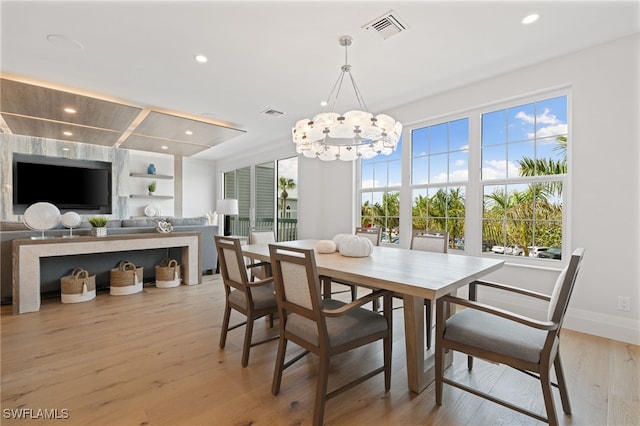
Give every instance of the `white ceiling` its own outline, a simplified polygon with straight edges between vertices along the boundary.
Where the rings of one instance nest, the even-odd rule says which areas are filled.
[[[2,47],[0,68],[2,75],[98,95],[144,108],[155,108],[211,118],[247,132],[194,156],[198,158],[218,159],[238,155],[262,144],[289,139],[292,125],[301,118],[311,117],[321,110],[319,102],[328,96],[344,62],[344,50],[337,41],[341,35],[350,35],[355,40],[349,50],[349,64],[369,110],[375,114],[423,97],[464,85],[540,61],[639,32],[639,1],[584,1],[501,1],[497,2],[369,1],[312,2],[308,1],[194,1],[101,1],[0,1]],[[411,29],[387,39],[361,27],[392,9]],[[355,99],[348,85],[338,101],[337,112],[344,112],[355,106]],[[80,43],[82,48],[47,41],[48,34],[61,35]],[[523,17],[533,12],[540,14],[540,21],[528,26],[520,24]],[[269,108],[284,112],[279,118],[259,114]],[[194,62],[195,54],[204,54],[210,59],[205,65]]]

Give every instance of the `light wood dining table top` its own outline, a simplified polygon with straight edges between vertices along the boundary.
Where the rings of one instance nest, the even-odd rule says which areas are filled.
[[[390,290],[402,294],[433,300],[450,293],[476,279],[502,267],[504,260],[485,257],[448,253],[437,253],[392,247],[375,246],[370,257],[346,257],[337,252],[328,254],[316,253],[316,261],[319,274],[368,287]],[[243,245],[243,252],[247,256],[269,262],[268,244],[257,245]],[[315,249],[318,240],[309,239],[278,243],[278,245],[309,249]]]

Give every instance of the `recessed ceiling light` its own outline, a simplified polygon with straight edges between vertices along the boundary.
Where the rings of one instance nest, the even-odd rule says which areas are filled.
[[[61,151],[65,151],[66,152],[70,151],[70,149],[66,147],[61,149],[63,150]]]
[[[527,25],[531,24],[535,22],[539,19],[539,15],[534,13],[535,14],[532,14],[528,15],[521,20],[522,24]]]
[[[74,134],[70,131],[65,131],[64,130],[63,135],[67,136],[71,136]]]
[[[209,60],[208,59],[205,55],[199,54],[194,57],[194,58],[197,62],[201,63],[205,63]]]
[[[327,105],[327,101],[323,101],[319,104],[322,106],[326,106]]]
[[[75,114],[77,112],[74,108],[70,107],[66,107],[68,108],[64,108],[64,112],[72,114]]]
[[[187,135],[193,135],[193,132],[190,130],[186,130],[185,133]]]
[[[168,150],[168,146],[164,145],[160,147],[162,148],[160,149],[167,150]]]

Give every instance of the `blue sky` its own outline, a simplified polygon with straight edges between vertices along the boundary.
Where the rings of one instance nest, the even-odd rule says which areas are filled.
[[[525,157],[562,159],[562,153],[555,150],[557,136],[567,134],[567,100],[566,95],[541,101],[521,105],[482,114],[482,175],[485,180],[509,178],[519,176],[517,160]],[[469,141],[468,118],[458,120],[413,130],[412,185],[465,182],[468,178],[468,147]],[[372,159],[362,161],[362,188],[397,186],[401,186],[401,156],[402,142],[397,150],[388,156],[378,156]]]

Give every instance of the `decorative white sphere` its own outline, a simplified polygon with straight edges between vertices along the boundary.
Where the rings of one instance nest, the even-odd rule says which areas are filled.
[[[333,253],[336,251],[336,244],[331,240],[321,240],[316,243],[316,248],[317,252],[322,254]]]
[[[351,257],[367,257],[371,255],[373,251],[373,243],[367,238],[363,237],[355,236],[355,238],[351,238],[341,242],[339,249],[340,253],[344,256]]]
[[[61,217],[61,221],[63,225],[67,228],[74,228],[80,225],[81,221],[81,219],[80,215],[75,212],[65,212]]]

